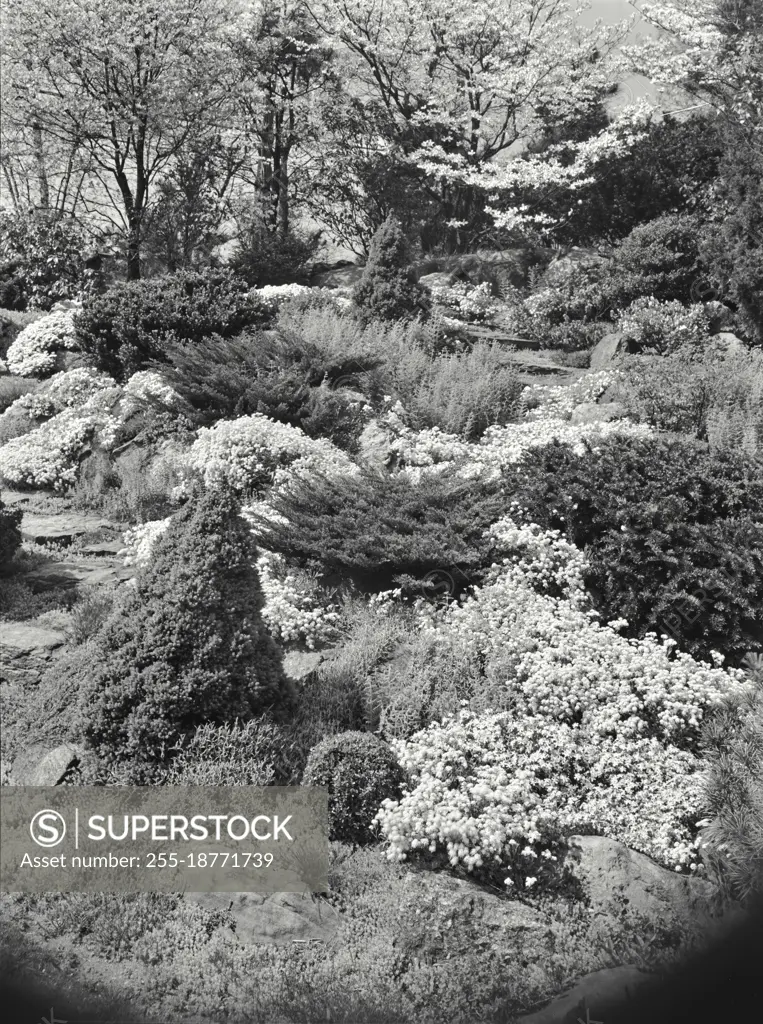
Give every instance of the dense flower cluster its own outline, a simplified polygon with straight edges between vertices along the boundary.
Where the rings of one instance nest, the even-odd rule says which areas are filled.
[[[48,488],[64,490],[75,483],[79,461],[92,443],[104,448],[112,447],[120,425],[119,417],[113,414],[121,394],[121,389],[105,388],[97,391],[79,407],[67,407],[30,432],[10,440],[0,447],[0,476],[9,486]]]
[[[285,302],[290,299],[303,297],[315,294],[313,289],[307,286],[292,283],[283,285],[267,285],[253,289],[250,294],[255,297],[264,309],[274,312]]]
[[[115,383],[112,378],[92,368],[77,368],[56,374],[37,391],[22,396],[13,403],[7,411],[23,410],[33,419],[45,419],[57,414],[67,407],[75,408],[82,405],[99,391],[115,387]]]
[[[661,301],[650,296],[637,299],[626,309],[616,314],[616,329],[628,341],[634,344],[639,350],[662,354],[668,354],[686,345],[705,346],[710,336],[710,323],[703,305],[698,303],[687,307],[677,300]]]
[[[379,814],[392,859],[403,859],[413,851],[445,852],[451,864],[476,869],[491,860],[531,877],[540,859],[550,855],[555,841],[578,830],[615,838],[678,870],[698,865],[696,827],[701,799],[700,762],[696,754],[699,728],[707,710],[749,686],[741,672],[708,666],[684,654],[672,655],[673,641],[651,635],[638,641],[618,635],[619,622],[600,625],[586,608],[581,555],[556,534],[545,536],[537,526],[523,522],[519,511],[491,529],[498,547],[513,554],[494,567],[488,582],[460,605],[453,604],[423,627],[433,631],[439,650],[467,643],[477,658],[506,674],[504,711],[475,716],[468,712],[395,744],[397,753],[411,780],[401,801],[387,803]]]
[[[12,374],[29,377],[45,377],[54,372],[58,355],[64,350],[77,351],[79,347],[76,340],[73,323],[75,310],[61,310],[50,314],[30,324],[21,331],[8,350],[6,357],[8,368]]]
[[[432,297],[436,304],[453,313],[459,321],[464,320],[471,322],[483,321],[489,319],[500,310],[501,305],[493,299],[490,293],[490,286],[487,282],[477,285],[472,285],[466,282],[460,282],[446,287],[431,287]]]
[[[262,591],[265,598],[265,604],[262,612],[263,618],[271,634],[282,644],[303,643],[311,650],[317,645],[326,643],[335,638],[339,615],[334,605],[326,606],[314,597],[317,588],[308,588],[304,579],[300,580],[288,570],[284,559],[279,555],[263,551],[256,562]]]
[[[119,555],[123,560],[125,566],[141,566],[149,562],[154,544],[164,534],[171,521],[171,516],[161,520],[150,521],[127,530],[123,536],[124,548],[119,551]]]
[[[176,408],[180,400],[179,395],[164,379],[160,374],[152,371],[138,371],[131,376],[125,385],[124,391],[126,395],[144,402],[159,404],[169,408]]]
[[[436,471],[447,464],[460,463],[463,475],[470,477],[481,475],[495,476],[507,465],[521,461],[524,453],[531,448],[544,446],[555,440],[568,444],[576,451],[584,451],[583,442],[618,434],[646,437],[653,432],[648,424],[635,424],[627,420],[573,424],[562,418],[540,418],[514,424],[489,427],[477,443],[471,443],[435,428],[418,432],[408,429],[393,413],[387,416],[383,424],[389,435],[389,458],[415,473]]]
[[[348,470],[352,465],[348,457],[329,441],[310,438],[297,427],[277,422],[259,413],[232,420],[220,421],[209,428],[202,428],[189,453],[188,464],[190,469],[202,475],[207,486],[217,486],[223,481],[242,491],[253,490],[274,482],[278,468],[290,467],[296,472],[309,469],[327,472]],[[283,480],[283,473],[277,479]]]
[[[570,385],[545,385],[533,384],[528,386],[523,390],[521,398],[527,420],[547,418],[569,419],[574,409],[578,404],[595,402],[617,379],[620,375],[618,371],[604,370],[585,375]]]

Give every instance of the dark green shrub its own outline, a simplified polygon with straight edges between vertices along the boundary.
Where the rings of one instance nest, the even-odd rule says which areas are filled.
[[[86,241],[81,230],[76,224],[44,211],[32,211],[26,214],[4,211],[0,216],[0,251],[3,255],[3,263],[0,269],[0,306],[15,310],[25,310],[27,306],[48,311],[58,301],[75,297],[88,284],[88,274],[84,262]]]
[[[763,200],[760,187],[763,163],[755,148],[729,133],[716,200],[723,218],[717,223],[708,225],[701,242],[702,258],[707,267],[707,279],[723,298],[735,306],[741,333],[757,344],[763,344]]]
[[[165,360],[165,345],[172,341],[182,344],[194,344],[213,334],[229,337],[240,333],[244,328],[264,322],[267,318],[258,300],[248,294],[245,283],[224,272],[199,273],[185,271],[174,275],[151,280],[116,284],[102,295],[89,300],[75,319],[75,330],[82,349],[96,357],[99,367],[121,381],[143,367],[152,359]]]
[[[261,287],[267,285],[280,285],[292,283],[307,283],[309,265],[315,258],[321,244],[320,232],[304,238],[290,232],[286,235],[270,231],[262,225],[254,225],[238,242],[228,263],[229,268],[250,287]]]
[[[695,217],[687,215],[665,214],[645,224],[639,225],[614,248],[611,268],[601,285],[606,306],[612,309],[623,309],[637,298],[650,296],[659,300],[676,299],[687,303],[692,301],[692,286],[698,277],[699,237],[699,224]]]
[[[349,376],[345,371],[355,366],[351,360],[337,362],[310,342],[299,343],[294,339],[276,334],[228,338],[208,337],[192,347],[174,343],[167,346],[167,356],[173,367],[153,364],[188,404],[193,422],[199,425],[209,425],[223,418],[230,419],[259,412],[273,419],[299,427],[310,436],[328,438],[345,450],[354,450],[365,422],[357,401],[363,397],[332,386],[332,382]]]
[[[20,527],[22,516],[22,511],[9,509],[0,499],[0,572],[6,568],[21,544],[21,534]]]
[[[704,753],[709,769],[706,776],[705,805],[709,822],[702,834],[706,859],[720,885],[732,898],[744,901],[756,895],[763,895],[763,658],[749,657],[746,664],[755,689],[747,696],[729,701],[722,711],[712,717],[704,729]]]
[[[15,311],[22,311],[26,309],[27,303],[27,298],[24,286],[24,279],[21,273],[19,263],[15,261],[3,261],[0,265],[0,308]]]
[[[363,320],[407,320],[428,315],[431,305],[428,289],[418,283],[411,269],[412,254],[406,238],[397,220],[390,215],[374,235],[363,275],[353,291],[353,298]]]
[[[257,555],[250,532],[238,514],[237,503],[227,491],[200,494],[175,515],[168,530],[157,543],[150,564],[137,576],[136,585],[91,641],[92,663],[80,686],[79,710],[84,738],[104,761],[132,762],[136,768],[169,760],[173,748],[202,724],[247,720],[263,708],[276,703],[285,692],[279,653],[261,620],[262,597],[253,563]]]
[[[492,563],[491,549],[483,534],[501,515],[505,507],[499,483],[466,481],[450,472],[414,481],[404,473],[392,475],[365,471],[354,477],[313,478],[295,483],[286,491],[271,496],[270,503],[285,522],[276,524],[263,517],[256,519],[261,543],[269,549],[319,565],[324,571],[344,573],[370,589],[385,590],[397,581],[406,591],[427,592],[426,579],[431,580],[433,590],[454,594],[477,581],[482,571]]]
[[[314,747],[309,756],[303,779],[303,785],[327,788],[329,795],[329,839],[355,845],[364,845],[378,838],[372,822],[384,799],[399,799],[405,775],[388,745],[374,734],[350,731],[326,738]]]
[[[604,621],[625,617],[630,636],[642,636],[649,631],[672,634],[681,649],[706,660],[714,649],[736,661],[745,651],[763,649],[763,525],[759,519],[763,501],[763,473],[759,463],[730,450],[714,452],[700,442],[673,437],[635,438],[615,436],[589,443],[583,455],[560,443],[529,451],[521,464],[506,471],[505,481],[514,498],[528,510],[531,519],[546,528],[561,529],[572,542],[586,551],[590,564],[587,582]]]

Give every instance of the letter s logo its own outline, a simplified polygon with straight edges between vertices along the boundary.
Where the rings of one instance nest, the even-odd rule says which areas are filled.
[[[62,842],[66,831],[66,824],[64,818],[59,812],[49,809],[36,812],[30,824],[30,834],[36,844],[45,848],[51,848]]]

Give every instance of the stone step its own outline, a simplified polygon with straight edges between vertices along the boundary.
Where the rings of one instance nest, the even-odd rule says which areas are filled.
[[[77,537],[105,530],[121,534],[120,526],[100,516],[72,511],[45,514],[24,512],[21,527],[22,539],[42,544],[49,543],[68,545]]]

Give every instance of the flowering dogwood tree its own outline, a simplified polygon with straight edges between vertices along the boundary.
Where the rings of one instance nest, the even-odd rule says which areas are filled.
[[[438,188],[454,228],[465,225],[475,202],[483,203],[486,194],[511,193],[521,183],[573,186],[602,151],[625,143],[634,124],[634,115],[625,116],[625,127],[605,133],[583,149],[572,169],[552,160],[504,161],[553,129],[576,122],[598,107],[615,78],[618,64],[613,52],[625,27],[581,26],[578,10],[561,0],[503,0],[483,6],[464,0],[322,0],[312,8],[325,31],[341,42],[353,61],[353,75],[371,106],[383,107],[397,131],[386,143],[401,147],[406,157],[429,176],[431,188]],[[511,228],[517,217],[496,209],[496,225]]]

